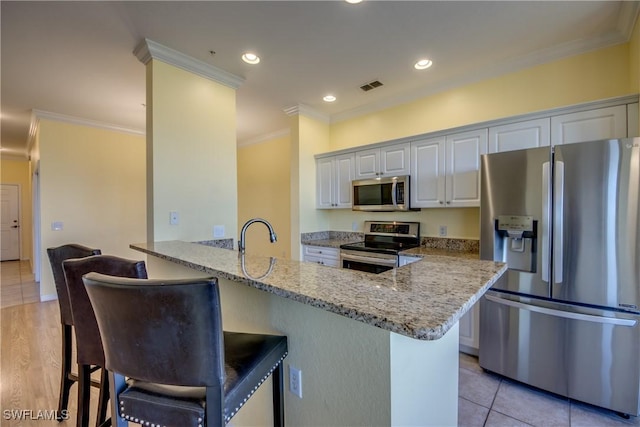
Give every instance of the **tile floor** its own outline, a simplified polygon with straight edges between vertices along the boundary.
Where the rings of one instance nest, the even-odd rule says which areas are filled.
[[[556,427],[567,426],[575,427],[626,426],[640,426],[640,417],[632,417],[627,420],[610,411],[562,398],[483,371],[475,357],[460,353],[458,422],[459,426],[470,427],[480,426],[488,427],[511,426],[552,426]]]
[[[40,291],[38,283],[34,281],[34,277],[31,266],[30,261],[4,261],[0,263],[0,306],[2,308],[26,303],[39,302]]]

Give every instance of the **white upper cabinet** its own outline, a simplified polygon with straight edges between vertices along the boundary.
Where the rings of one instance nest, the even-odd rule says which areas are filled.
[[[627,104],[627,137],[636,137],[640,136],[639,129],[639,104],[637,103]]]
[[[445,204],[445,137],[439,137],[416,141],[411,143],[411,160],[410,191],[410,206],[413,208],[420,208],[439,207]]]
[[[550,145],[550,118],[544,118],[497,126],[489,127],[489,141],[488,152],[493,153],[541,147]]]
[[[448,207],[458,207],[479,206],[480,194],[480,155],[487,153],[488,129],[482,129],[454,134],[443,137],[416,141],[411,144],[411,156],[412,162],[410,194],[412,208]]]
[[[321,209],[352,208],[351,182],[354,178],[355,161],[355,157],[353,153],[352,153],[317,159],[316,162],[316,208]]]
[[[446,136],[446,154],[445,201],[445,205],[449,207],[469,207],[480,206],[480,156],[487,153],[488,137],[488,129],[480,129]]]
[[[382,176],[391,176],[408,175],[410,172],[410,143],[402,143],[379,148],[359,151],[356,152],[356,179],[363,179],[374,178]]]
[[[623,138],[627,136],[627,105],[621,105],[619,106],[609,107],[555,116],[551,118],[551,141],[553,145],[566,144],[594,140],[616,138]]]

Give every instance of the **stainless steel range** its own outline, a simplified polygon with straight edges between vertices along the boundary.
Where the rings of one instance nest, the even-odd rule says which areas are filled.
[[[420,246],[419,222],[377,221],[365,221],[364,228],[364,241],[355,243],[340,245],[340,267],[378,274],[398,266],[400,251]]]

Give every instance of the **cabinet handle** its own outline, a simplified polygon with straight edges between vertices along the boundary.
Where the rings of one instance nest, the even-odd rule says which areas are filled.
[[[443,201],[439,200],[438,199],[438,203],[442,205],[443,203]]]
[[[452,202],[448,201],[447,200],[446,204],[450,204]]]

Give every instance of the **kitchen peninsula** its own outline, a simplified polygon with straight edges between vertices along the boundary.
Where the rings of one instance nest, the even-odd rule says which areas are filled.
[[[505,264],[473,259],[442,256],[426,256],[418,262],[377,275],[290,260],[239,254],[235,251],[179,241],[132,244],[131,248],[149,254],[150,275],[213,276],[220,280],[224,329],[286,334],[289,338],[290,353],[284,363],[303,371],[302,399],[291,393],[286,393],[285,407],[287,423],[291,425],[387,425],[456,425],[458,393],[458,320],[506,270]],[[264,402],[266,409],[261,414],[269,414],[268,397]]]

